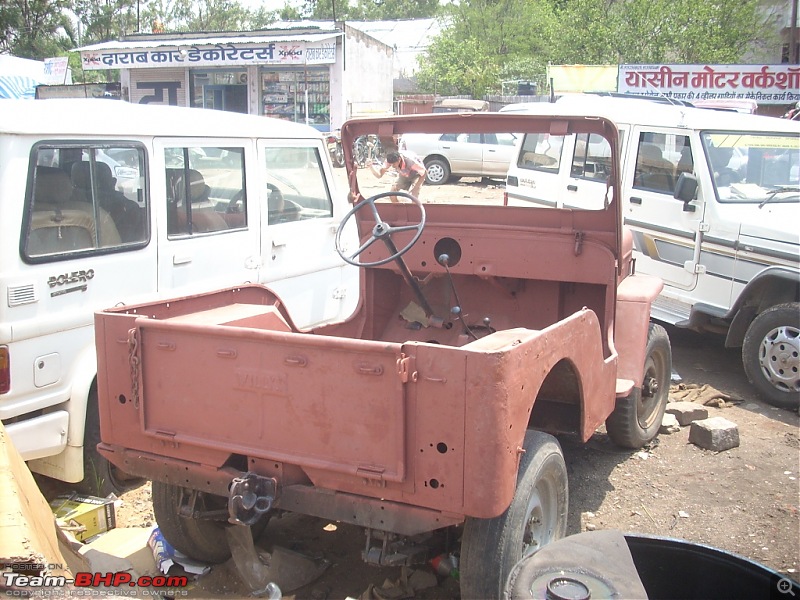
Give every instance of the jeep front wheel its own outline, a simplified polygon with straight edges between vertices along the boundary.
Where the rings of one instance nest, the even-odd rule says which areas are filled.
[[[662,326],[651,323],[649,327],[644,366],[642,385],[636,388],[626,397],[617,399],[615,408],[606,421],[606,430],[613,442],[622,447],[635,449],[640,448],[655,438],[660,428],[668,399],[672,366],[671,349],[668,334]]]
[[[789,303],[774,306],[760,313],[753,321],[747,331],[743,342],[742,357],[745,373],[758,392],[768,403],[781,408],[796,409],[800,406],[800,311],[800,303]]]
[[[467,518],[462,538],[460,580],[462,598],[500,598],[512,568],[521,559],[532,554],[545,545],[565,536],[567,524],[568,496],[567,473],[562,451],[558,441],[550,435],[536,431],[527,431],[524,442],[525,451],[520,460],[515,493],[510,505],[502,515],[491,519]]]

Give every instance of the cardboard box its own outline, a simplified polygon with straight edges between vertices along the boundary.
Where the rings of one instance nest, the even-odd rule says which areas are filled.
[[[80,541],[84,541],[98,534],[115,528],[116,524],[114,499],[89,496],[74,493],[61,495],[49,502],[58,524],[63,530],[69,531]]]

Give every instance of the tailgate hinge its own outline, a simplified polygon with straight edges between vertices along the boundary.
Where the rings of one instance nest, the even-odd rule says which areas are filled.
[[[385,471],[385,467],[371,465],[367,466],[363,465],[357,467],[356,474],[358,476],[368,480],[375,480],[380,482],[385,485],[383,478],[383,475]]]
[[[579,256],[582,252],[582,248],[584,237],[584,233],[580,231],[575,233],[575,238],[574,255]]]

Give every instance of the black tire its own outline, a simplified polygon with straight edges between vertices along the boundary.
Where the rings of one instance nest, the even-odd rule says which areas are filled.
[[[353,156],[357,167],[362,168],[366,166],[368,157],[368,150],[366,136],[360,136],[353,142]]]
[[[333,166],[336,168],[341,168],[345,166],[345,163],[343,149],[340,142],[336,144],[335,152],[331,155]]]
[[[564,537],[567,528],[568,490],[567,472],[561,448],[556,438],[542,432],[527,431],[524,443],[525,451],[520,462],[515,493],[509,508],[501,515],[492,519],[467,518],[462,538],[460,572],[461,598],[465,600],[501,598],[508,577],[514,565],[524,557],[530,555],[546,544]]]
[[[155,519],[165,539],[177,550],[190,557],[202,562],[221,563],[230,558],[231,554],[225,529],[231,525],[224,520],[215,520],[184,517],[179,514],[181,499],[183,488],[176,485],[153,481],[152,486],[152,501]],[[201,510],[218,510],[227,508],[227,500],[222,497],[200,493],[198,497],[196,509]],[[250,528],[255,539],[263,532],[269,521],[268,514]]]
[[[383,163],[385,159],[385,152],[382,144],[379,139],[375,138],[372,150],[372,160]]]
[[[745,334],[742,350],[742,358],[745,372],[750,382],[765,401],[774,406],[789,409],[797,409],[800,405],[800,375],[798,371],[800,364],[800,303],[787,303],[774,306],[760,313],[753,321]]]
[[[650,322],[649,327],[644,366],[644,375],[641,388],[635,388],[627,397],[617,399],[615,409],[606,421],[606,430],[613,442],[622,447],[634,449],[640,448],[655,438],[661,426],[669,394],[672,367],[671,348],[668,334],[662,326]]]
[[[425,165],[427,170],[426,181],[429,185],[441,185],[447,183],[450,177],[450,167],[446,160],[439,158],[433,158],[426,161]]]
[[[105,498],[112,493],[119,495],[143,484],[145,479],[127,474],[114,465],[98,452],[97,447],[101,440],[96,384],[93,384],[88,397],[85,426],[83,455],[84,465],[84,479],[73,486],[81,493]]]

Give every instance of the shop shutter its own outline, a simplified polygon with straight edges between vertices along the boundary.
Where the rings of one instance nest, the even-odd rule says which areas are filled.
[[[167,69],[153,68],[151,69],[140,69],[131,71],[130,82],[130,102],[135,103],[143,103],[184,106],[188,106],[186,90],[186,71],[182,69]]]

